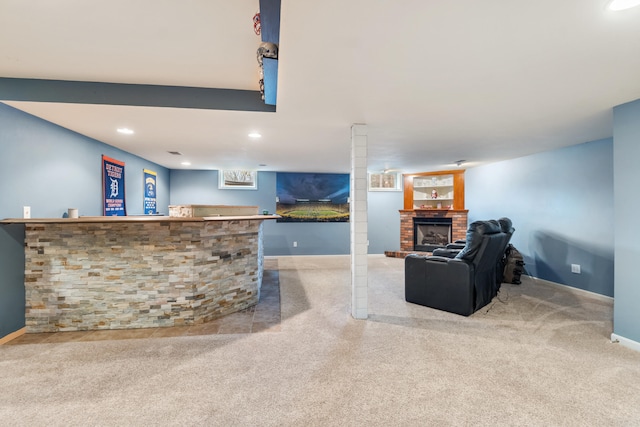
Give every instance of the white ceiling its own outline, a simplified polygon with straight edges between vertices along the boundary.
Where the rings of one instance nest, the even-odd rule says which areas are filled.
[[[392,2],[365,0],[282,0],[277,113],[23,102],[6,102],[12,106],[170,168],[181,169],[180,161],[191,161],[190,169],[252,169],[276,171],[349,172],[350,160],[350,125],[366,122],[369,134],[369,171],[392,169],[410,172],[451,168],[454,161],[466,158],[472,166],[613,136],[611,107],[640,98],[640,7],[623,12],[608,12],[605,0],[447,0],[396,0]],[[258,90],[258,67],[255,53],[261,39],[253,33],[252,17],[258,9],[258,0],[112,0],[99,2],[82,0],[0,0],[0,77],[12,77]],[[114,129],[125,125],[137,131],[133,136],[118,135]],[[264,136],[257,142],[246,135],[255,129]],[[169,155],[167,151],[180,151],[182,156]]]

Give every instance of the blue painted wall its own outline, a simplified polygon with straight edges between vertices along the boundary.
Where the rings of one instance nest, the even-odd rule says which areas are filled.
[[[400,215],[399,211],[404,208],[404,193],[401,191],[388,192],[384,191],[373,191],[367,193],[368,201],[368,224],[369,254],[381,254],[387,251],[400,251]]]
[[[615,174],[614,178],[615,222],[615,290],[614,313],[614,333],[631,340],[640,343],[640,283],[638,271],[638,266],[640,258],[640,246],[638,236],[638,212],[640,212],[640,198],[638,198],[638,188],[640,188],[640,176],[637,169],[637,163],[640,156],[640,99],[614,108],[614,156]]]
[[[25,327],[25,303],[24,270],[25,261],[24,254],[24,226],[15,224],[9,225],[0,225],[0,338]]]
[[[469,211],[469,221],[507,216],[511,218],[516,229],[512,239],[513,245],[525,255],[526,272],[533,276],[608,296],[613,296],[614,239],[613,165],[613,144],[611,139],[605,139],[470,169],[465,172],[465,197],[466,207]],[[571,273],[570,264],[581,264],[581,274]]]
[[[158,173],[157,199],[159,211],[168,212],[169,190],[169,171],[163,167],[73,132],[0,103],[0,218],[22,218],[24,206],[31,206],[31,218],[62,217],[69,207],[78,208],[80,215],[102,215],[102,187],[101,154],[126,162],[126,199],[128,215],[143,214],[143,169],[150,169]],[[24,236],[23,227],[3,226],[0,230],[0,337],[24,327]]]
[[[218,189],[218,171],[194,171],[172,170],[170,174],[171,178],[171,204],[202,204],[255,205],[259,206],[259,211],[267,210],[274,214],[276,207],[276,172],[258,172],[258,190],[240,190]],[[264,230],[264,245],[265,255],[305,255],[348,254],[350,249],[350,234],[349,223],[278,223],[274,220],[265,221]],[[293,242],[297,242],[297,247],[293,247]]]
[[[125,177],[127,214],[132,215],[143,215],[143,169],[150,169],[158,173],[157,204],[159,212],[168,213],[169,189],[169,173],[168,169],[100,142],[73,132],[0,103],[0,193],[2,200],[0,207],[0,218],[22,218],[24,206],[31,206],[31,218],[60,217],[71,207],[78,208],[80,216],[102,215],[102,189],[101,154],[126,162]]]
[[[276,172],[258,172],[258,190],[240,190],[218,189],[218,171],[171,170],[170,174],[171,186],[170,204],[202,204],[255,205],[259,206],[259,211],[267,210],[272,213],[276,210]],[[309,255],[348,254],[350,250],[350,230],[349,223],[278,223],[274,221],[266,221],[264,228],[264,246],[266,255]],[[403,199],[402,192],[369,192],[369,253],[382,253],[386,250],[399,250],[400,230],[399,210],[402,209]],[[293,242],[297,242],[297,247],[293,247]]]
[[[509,216],[517,229],[512,241],[525,255],[527,272],[534,276],[606,295],[613,295],[614,241],[614,204],[613,187],[614,144],[612,138],[470,169],[466,173],[466,204],[471,220]],[[126,162],[127,207],[129,214],[142,214],[142,169],[147,168],[158,172],[158,209],[166,214],[169,204],[223,204],[258,205],[260,210],[275,211],[276,172],[258,173],[258,190],[218,190],[218,171],[168,170],[138,157],[0,104],[0,218],[21,217],[24,204],[32,207],[32,217],[59,217],[70,207],[78,207],[81,215],[101,215],[101,154]],[[616,227],[616,296],[624,295],[628,298],[616,299],[615,332],[639,340],[629,329],[640,323],[634,306],[640,297],[632,279],[635,273],[632,266],[637,256],[632,223],[639,202],[631,197],[638,186],[632,160],[638,157],[636,143],[640,138],[640,105],[636,102],[615,109],[616,170],[617,222],[628,226]],[[314,223],[296,224],[267,221],[265,225],[265,254],[270,255],[304,255],[349,254],[349,223]],[[403,208],[403,192],[368,192],[369,254],[399,249],[399,210]],[[16,295],[11,293],[18,279],[8,279],[22,269],[11,258],[19,232],[5,228],[0,236],[0,290],[0,300],[15,301]],[[581,264],[582,275],[570,274],[570,264]],[[6,311],[0,305],[0,324],[8,324],[1,316]]]

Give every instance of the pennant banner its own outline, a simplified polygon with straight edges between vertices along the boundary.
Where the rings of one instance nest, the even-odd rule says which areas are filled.
[[[156,202],[156,195],[157,173],[150,170],[143,169],[144,187],[144,213],[147,215],[154,215],[157,213]]]
[[[103,214],[106,216],[126,216],[125,195],[125,163],[108,157],[103,155],[102,158],[103,166],[102,170],[103,180],[103,193],[104,207]]]

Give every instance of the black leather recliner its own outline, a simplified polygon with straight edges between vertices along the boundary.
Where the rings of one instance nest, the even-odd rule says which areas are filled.
[[[500,286],[504,278],[504,270],[506,263],[506,251],[511,238],[515,230],[510,219],[506,217],[500,217],[497,221],[501,229],[505,234],[503,244],[503,255],[497,263],[496,270],[496,283]],[[466,240],[458,240],[455,242],[447,245],[446,248],[439,248],[434,250],[432,254],[436,256],[443,256],[449,258],[454,258],[464,247],[466,243]],[[489,221],[494,222],[494,219]]]
[[[450,258],[454,258],[464,247],[466,243],[466,240],[457,240],[452,243],[447,244],[445,248],[436,248],[432,253],[433,255],[440,256],[444,256]],[[511,237],[515,230],[510,219],[506,217],[500,217],[497,221],[502,231],[506,233],[504,245],[505,252],[510,241]]]
[[[467,230],[465,247],[453,258],[412,254],[405,257],[405,301],[466,316],[470,315],[490,302],[499,290],[500,284],[496,281],[497,267],[504,253],[504,246],[509,236],[501,228],[499,222],[495,221],[474,221]]]

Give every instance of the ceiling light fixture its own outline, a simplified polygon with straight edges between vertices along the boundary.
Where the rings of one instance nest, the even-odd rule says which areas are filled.
[[[117,131],[119,133],[129,135],[134,134],[134,131],[128,128],[118,128]]]
[[[186,166],[190,166],[191,164],[190,162],[186,161],[182,162],[181,161],[181,165]]]
[[[611,1],[608,6],[609,9],[613,11],[619,11],[629,9],[634,7],[640,5],[640,0],[611,0]]]
[[[247,135],[251,138],[261,138],[262,135],[260,133],[256,132],[252,132]]]

